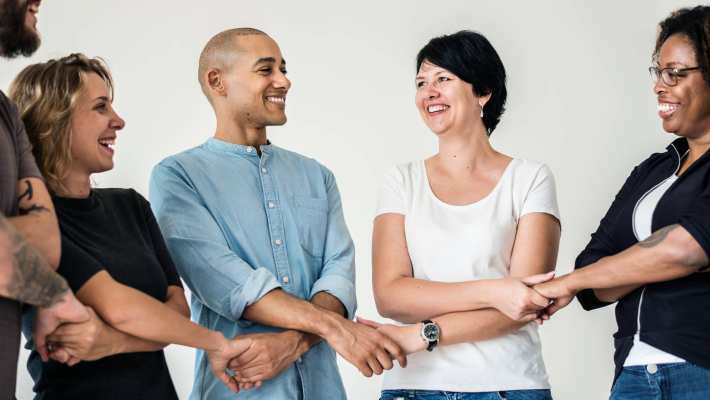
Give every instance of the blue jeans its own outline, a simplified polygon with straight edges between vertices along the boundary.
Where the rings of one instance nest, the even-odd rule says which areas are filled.
[[[612,388],[610,400],[701,400],[710,399],[710,370],[688,363],[671,363],[669,364],[651,364],[647,366],[637,366],[625,367]]]
[[[518,390],[494,392],[453,392],[425,390],[383,390],[381,395],[380,400],[552,400],[551,392],[547,389],[540,389],[538,390]]]

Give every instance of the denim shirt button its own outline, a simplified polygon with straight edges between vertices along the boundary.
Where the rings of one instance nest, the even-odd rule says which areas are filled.
[[[282,281],[284,284],[288,284],[289,282],[289,278],[288,276],[284,276],[282,277]]]
[[[277,246],[282,244],[282,240],[278,239],[276,239],[275,241],[274,239],[274,244],[277,245]]]
[[[648,364],[646,367],[647,371],[651,374],[655,374],[658,370],[658,368],[656,364]]]
[[[261,170],[261,172],[265,174],[267,173],[267,169],[262,167]]]

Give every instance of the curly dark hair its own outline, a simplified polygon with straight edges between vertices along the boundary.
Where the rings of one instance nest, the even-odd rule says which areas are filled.
[[[654,62],[658,58],[660,50],[665,41],[671,36],[677,34],[681,34],[688,38],[694,48],[698,65],[701,69],[705,81],[710,84],[710,6],[697,6],[692,8],[682,8],[671,13],[669,17],[660,22],[658,35],[653,55]]]
[[[497,52],[486,38],[481,33],[465,30],[453,34],[440,36],[432,39],[418,52],[416,63],[417,72],[422,63],[426,61],[449,71],[464,81],[472,85],[474,93],[478,96],[484,96],[491,93],[490,99],[483,107],[484,114],[483,121],[489,136],[497,126],[503,113],[507,96],[505,68]]]

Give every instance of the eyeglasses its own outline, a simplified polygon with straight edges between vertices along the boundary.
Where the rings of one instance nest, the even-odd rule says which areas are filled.
[[[679,79],[684,77],[688,75],[688,72],[702,69],[701,67],[679,68],[660,68],[652,66],[648,70],[651,77],[654,83],[658,82],[659,78],[668,86],[673,86],[677,85]]]

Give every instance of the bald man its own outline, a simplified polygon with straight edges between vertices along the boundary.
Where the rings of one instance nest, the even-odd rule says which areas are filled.
[[[352,322],[356,307],[355,290],[354,247],[344,220],[340,197],[333,173],[314,160],[271,144],[267,138],[266,127],[286,124],[286,97],[291,85],[286,75],[286,63],[276,42],[265,33],[252,28],[240,28],[219,33],[208,42],[200,56],[198,76],[201,87],[216,115],[217,125],[214,136],[201,145],[165,159],[153,169],[150,190],[151,202],[165,238],[179,270],[192,292],[193,319],[210,328],[222,331],[226,336],[249,335],[253,340],[253,347],[229,364],[240,382],[252,384],[264,381],[257,389],[236,394],[237,399],[329,400],[344,399],[345,393],[336,363],[335,351],[353,364],[367,377],[391,368],[395,358],[403,365],[407,362],[401,350],[393,341],[371,328]],[[203,353],[198,352],[192,399],[222,399],[235,398],[212,374]]]

